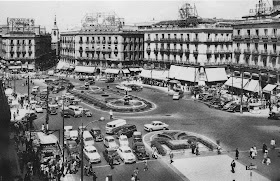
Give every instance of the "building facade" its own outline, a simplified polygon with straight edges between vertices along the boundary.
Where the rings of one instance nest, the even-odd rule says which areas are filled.
[[[230,62],[232,57],[232,27],[219,27],[215,25],[198,25],[195,27],[174,27],[170,28],[166,27],[159,27],[158,28],[159,24],[151,29],[144,30],[145,34],[144,35],[145,42],[144,46],[145,48],[144,55],[146,63],[152,63],[154,67],[163,68],[169,69],[170,65],[175,64],[183,65],[188,64],[200,65],[224,63]]]
[[[98,68],[97,72],[104,68],[118,68],[139,66],[143,59],[144,41],[144,35],[142,32],[138,32],[130,28],[125,26],[123,20],[114,14],[102,14],[98,13],[95,15],[86,15],[83,25],[80,31],[68,32],[61,32],[61,48],[60,53],[61,57],[60,60],[77,66],[90,66]]]
[[[16,18],[8,18],[8,24],[1,27],[0,30],[0,43],[1,47],[0,56],[4,61],[7,66],[11,69],[28,69],[32,70],[39,69],[43,69],[50,63],[52,51],[51,50],[51,36],[46,32],[45,28],[41,28],[40,26],[35,26],[34,19]]]

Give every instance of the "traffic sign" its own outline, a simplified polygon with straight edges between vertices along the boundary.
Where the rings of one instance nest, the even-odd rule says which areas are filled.
[[[252,170],[257,169],[257,165],[248,165],[250,166],[246,166],[246,170]]]

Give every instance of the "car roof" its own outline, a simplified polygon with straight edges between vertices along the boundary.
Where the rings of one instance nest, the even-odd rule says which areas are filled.
[[[120,140],[122,137],[127,138],[127,136],[125,135],[121,135],[119,136]]]
[[[109,139],[114,139],[114,137],[112,136],[107,136],[104,138]]]
[[[89,145],[90,146],[85,146],[85,149],[90,150],[97,150],[95,146]]]
[[[66,130],[73,129],[73,126],[64,126],[65,131]]]
[[[164,122],[158,121],[152,121],[152,123],[162,123]]]
[[[120,149],[125,150],[131,150],[131,148],[127,146],[121,146]]]

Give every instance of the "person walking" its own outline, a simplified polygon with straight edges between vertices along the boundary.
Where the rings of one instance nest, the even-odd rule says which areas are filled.
[[[267,146],[264,142],[262,147],[263,155],[267,149]]]
[[[254,151],[252,146],[250,149],[250,155],[249,156],[252,160],[253,156],[254,155],[252,155]]]
[[[93,180],[94,181],[96,181],[98,177],[97,177],[95,172],[93,172],[92,174],[93,178],[92,176]]]
[[[199,148],[197,144],[195,151],[196,151],[196,156],[200,155],[199,154]]]
[[[174,155],[172,151],[171,150],[169,155],[170,157],[170,163],[171,165],[174,161],[173,162]]]
[[[113,111],[111,110],[109,111],[110,119],[113,119]]]
[[[235,159],[238,160],[239,158],[239,152],[238,148],[236,148],[235,153]]]
[[[144,171],[147,171],[148,169],[148,163],[146,159],[144,162]]]
[[[231,163],[231,172],[234,173],[235,173],[235,167],[236,165],[234,159]]]
[[[273,138],[270,143],[271,145],[271,149],[274,150],[275,148],[276,143],[274,138]]]
[[[131,180],[131,181],[135,181],[135,179],[134,175],[132,175]]]
[[[253,146],[253,151],[254,149],[255,158],[257,155],[257,150],[256,146]]]
[[[134,175],[135,181],[139,180],[138,179],[139,170],[138,167],[134,170]]]
[[[271,163],[270,157],[267,157],[266,162],[267,165],[270,165]]]

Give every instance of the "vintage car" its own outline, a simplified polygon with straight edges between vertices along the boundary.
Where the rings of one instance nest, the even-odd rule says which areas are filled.
[[[66,149],[69,156],[71,153],[79,153],[80,151],[79,146],[76,141],[72,140],[67,140],[66,143]]]
[[[142,133],[137,131],[133,133],[132,139],[132,143],[133,145],[138,142],[142,142],[143,141],[142,138]]]
[[[89,109],[83,109],[83,114],[87,117],[92,117],[92,114]]]
[[[136,157],[133,153],[130,147],[126,146],[121,146],[123,147],[119,147],[117,150],[117,151],[120,156],[121,160],[125,163],[135,163],[136,161]]]
[[[101,162],[101,157],[98,152],[96,148],[93,146],[86,146],[83,151],[84,151],[85,157],[89,162],[90,163],[97,163]]]
[[[94,127],[96,128],[91,128],[90,131],[91,135],[92,135],[96,142],[103,141],[104,137],[101,133],[101,129],[99,128],[98,128]]]
[[[103,156],[105,160],[109,163],[109,157],[112,157],[113,159],[113,165],[119,165],[121,162],[120,157],[115,149],[110,148],[106,148],[103,152]]]
[[[280,117],[280,112],[273,111],[269,113],[269,117],[267,118],[272,119],[279,119]]]
[[[120,134],[119,139],[120,146],[129,146],[129,144],[128,139],[126,135],[121,135]]]
[[[169,126],[169,125],[166,124],[160,121],[152,121],[152,123],[150,124],[145,124],[144,127],[145,130],[151,132],[151,131],[162,130],[167,130]]]
[[[150,157],[146,150],[145,151],[145,147],[143,143],[141,142],[136,142],[133,146],[133,151],[136,156],[138,160],[145,160],[150,159]]]

